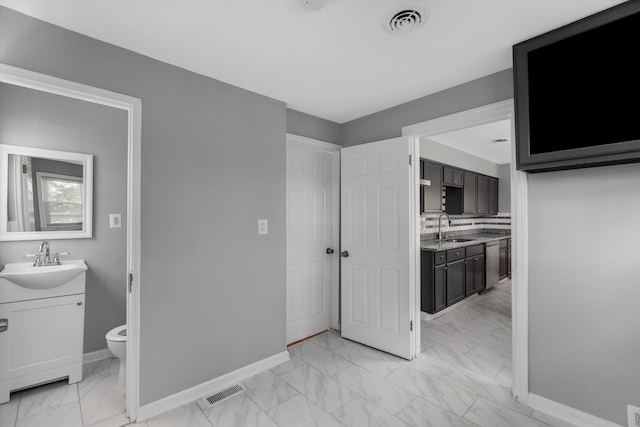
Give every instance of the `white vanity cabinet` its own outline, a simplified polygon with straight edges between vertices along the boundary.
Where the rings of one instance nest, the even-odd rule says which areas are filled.
[[[0,276],[0,319],[6,320],[6,329],[0,332],[0,403],[8,402],[11,391],[54,380],[68,377],[70,383],[80,382],[82,377],[83,339],[85,296],[85,279],[86,271],[82,271],[79,275],[63,285],[28,294],[34,296],[45,296],[41,298],[23,299],[17,285]]]

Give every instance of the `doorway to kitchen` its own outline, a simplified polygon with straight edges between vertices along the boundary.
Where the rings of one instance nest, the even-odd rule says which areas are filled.
[[[503,280],[495,290],[501,293],[490,292],[469,302],[460,304],[468,305],[467,309],[443,314],[450,317],[445,323],[444,317],[439,323],[448,325],[436,331],[437,323],[423,322],[422,346],[424,352],[429,346],[429,340],[438,335],[452,337],[452,326],[459,339],[451,352],[452,357],[458,357],[458,364],[466,363],[484,369],[472,360],[474,355],[467,346],[467,353],[462,356],[465,345],[475,347],[491,360],[489,364],[500,359],[506,367],[511,361],[513,375],[506,369],[501,373],[496,371],[499,366],[493,365],[489,372],[484,372],[494,378],[507,378],[514,397],[522,396],[526,398],[528,387],[528,379],[526,369],[527,358],[526,301],[526,277],[524,265],[519,257],[522,242],[517,237],[526,237],[522,230],[515,227],[522,227],[523,221],[518,221],[526,212],[522,201],[526,196],[526,176],[515,169],[515,159],[513,121],[513,99],[416,124],[403,128],[403,135],[409,136],[423,140],[430,137],[473,127],[506,120],[510,125],[511,162],[507,175],[511,183],[509,190],[511,213],[515,220],[512,226],[513,272],[512,280]],[[498,331],[496,322],[500,323],[500,331],[495,335],[503,335],[497,355],[494,349],[481,348],[458,333],[463,330],[459,326],[464,325],[472,331],[486,333],[487,337]],[[477,320],[481,315],[485,328],[480,332]],[[421,157],[429,158],[429,153],[421,151]],[[493,315],[489,313],[497,313],[492,322],[486,321]],[[423,221],[422,228],[432,225]],[[483,360],[476,353],[477,360]],[[462,229],[466,225],[459,223]],[[488,301],[495,298],[499,301]],[[496,329],[490,330],[493,325]]]

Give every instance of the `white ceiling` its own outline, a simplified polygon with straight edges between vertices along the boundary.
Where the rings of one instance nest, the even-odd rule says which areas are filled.
[[[495,122],[462,129],[428,137],[428,139],[456,149],[492,162],[498,164],[505,164],[511,162],[511,120],[503,120]],[[504,139],[504,142],[492,142],[496,139]]]
[[[426,24],[410,34],[392,35],[382,29],[382,18],[406,2],[393,0],[328,0],[320,10],[312,12],[303,9],[299,0],[0,0],[0,4],[40,19],[228,83],[287,102],[289,108],[341,123],[511,67],[511,45],[622,2],[618,0],[424,0],[431,12]]]

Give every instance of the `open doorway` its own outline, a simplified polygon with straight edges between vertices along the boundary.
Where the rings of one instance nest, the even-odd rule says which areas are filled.
[[[513,100],[502,102],[402,128],[404,134],[421,140],[420,157],[443,168],[442,182],[435,185],[441,196],[436,205],[431,204],[421,216],[421,247],[425,249],[424,240],[434,240],[438,246],[426,247],[431,250],[432,265],[422,264],[421,277],[431,276],[440,293],[434,293],[432,314],[422,310],[422,352],[434,363],[442,363],[489,378],[499,384],[511,389],[516,398],[526,387],[526,375],[517,375],[518,363],[523,357],[519,343],[526,334],[519,334],[512,326],[512,317],[516,318],[520,290],[510,274],[517,260],[511,250],[514,245],[510,235],[512,207],[516,205],[511,196],[517,192],[512,177],[519,178],[513,166],[515,156],[513,152],[502,155],[502,161],[487,161],[486,152],[505,144],[507,148],[513,145]],[[479,179],[498,179],[497,209],[493,211],[480,206]],[[486,139],[484,151],[472,153],[461,150],[460,139],[467,139],[475,134],[481,139]],[[493,248],[485,252],[492,233],[504,234],[496,248],[496,272],[494,277],[486,256],[493,257]],[[478,278],[478,269],[470,265],[474,259],[484,266],[484,274]],[[475,192],[465,192],[465,171]],[[482,282],[480,286],[465,279],[473,274]],[[494,285],[491,291],[478,296],[479,290],[486,289]],[[447,273],[451,282],[459,282],[458,288],[447,282]],[[497,135],[488,139],[486,132],[492,132]],[[451,176],[451,170],[458,172],[459,176]],[[442,259],[435,260],[435,254],[440,254]],[[475,240],[475,233],[484,239]],[[450,176],[444,175],[445,166]],[[426,289],[422,286],[423,300]],[[448,254],[449,249],[458,249]],[[447,295],[449,289],[454,296]]]
[[[123,274],[119,281],[126,294],[126,323],[127,333],[126,356],[127,361],[126,378],[126,395],[124,409],[132,422],[136,420],[139,407],[139,380],[138,376],[139,356],[140,298],[139,280],[140,262],[140,181],[141,119],[141,101],[136,98],[26,70],[0,63],[0,82],[22,88],[29,89],[124,111],[126,119],[120,132],[126,136],[126,224],[126,274]],[[104,358],[103,355],[107,355],[106,349],[91,353],[91,358]]]

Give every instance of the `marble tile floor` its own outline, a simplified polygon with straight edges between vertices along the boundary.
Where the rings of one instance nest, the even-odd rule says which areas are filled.
[[[440,427],[568,427],[568,424],[512,400],[510,392],[511,375],[510,282],[506,281],[485,294],[434,320],[422,322],[422,354],[410,362],[342,338],[335,330],[319,335],[289,348],[290,361],[244,381],[246,391],[204,410],[192,403],[141,423],[129,424],[124,415],[124,395],[115,388],[117,377],[117,359],[110,359],[86,365],[82,383],[69,385],[63,381],[11,394],[11,402],[0,406],[0,427],[73,427],[78,426],[117,427],[126,425],[148,427],[301,427],[310,426],[385,427],[435,426]]]

